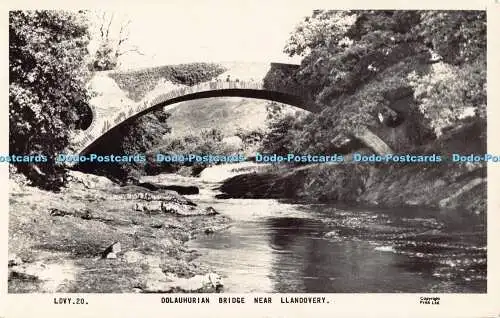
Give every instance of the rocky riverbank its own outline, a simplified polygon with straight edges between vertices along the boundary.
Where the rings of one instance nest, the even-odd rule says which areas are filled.
[[[274,168],[265,173],[253,173],[236,176],[225,181],[220,188],[223,193],[219,198],[262,198],[291,199],[309,202],[328,202],[347,203],[353,205],[384,207],[401,207],[410,206],[446,209],[463,209],[475,214],[486,214],[487,191],[486,166],[482,164],[461,165],[455,164],[381,166],[350,164],[319,164],[300,168],[284,167]]]
[[[198,253],[183,246],[185,242],[199,235],[205,235],[227,228],[229,220],[210,207],[202,207],[173,191],[159,188],[155,191],[136,185],[121,187],[106,178],[71,171],[69,185],[59,193],[48,192],[32,187],[18,174],[11,174],[9,228],[9,293],[40,292],[118,293],[125,292],[209,292],[220,291],[223,283],[217,273],[196,261]]]
[[[456,163],[446,162],[423,164],[372,164],[350,163],[348,158],[344,164],[320,164],[295,167],[282,164],[268,167],[256,173],[249,173],[235,176],[226,180],[219,189],[223,192],[220,198],[282,198],[315,202],[347,203],[351,206],[358,205],[369,207],[418,207],[444,209],[461,209],[474,214],[485,214],[487,206],[487,168],[485,163]],[[443,159],[453,153],[469,154],[474,153],[478,154],[486,153],[486,136],[485,123],[480,121],[472,121],[449,130],[439,139],[415,149],[409,153],[422,154],[442,154]]]

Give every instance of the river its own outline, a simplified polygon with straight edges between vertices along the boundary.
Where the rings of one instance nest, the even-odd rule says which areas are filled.
[[[224,278],[224,292],[242,293],[253,292],[272,292],[291,293],[295,292],[338,293],[393,293],[397,292],[416,293],[486,293],[486,225],[483,217],[469,215],[459,211],[444,211],[414,208],[388,209],[367,209],[325,204],[305,204],[267,199],[215,199],[217,182],[206,174],[200,178],[185,178],[163,175],[162,183],[196,183],[200,188],[200,195],[187,196],[202,206],[211,206],[232,220],[231,227],[224,231],[199,237],[189,242],[188,246],[201,252],[198,262],[209,265]]]

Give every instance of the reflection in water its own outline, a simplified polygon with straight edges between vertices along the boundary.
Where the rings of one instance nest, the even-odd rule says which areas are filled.
[[[265,221],[266,226],[269,228],[270,233],[270,244],[273,249],[280,250],[291,250],[295,245],[297,247],[296,240],[306,236],[306,237],[311,236],[311,233],[314,232],[314,220],[286,217],[281,218],[270,218]]]
[[[296,219],[292,218],[278,219],[273,218],[266,224],[270,227],[269,234],[269,240],[272,247],[279,246],[281,253],[274,253],[273,262],[271,268],[275,292],[374,292],[387,291],[391,292],[407,288],[407,282],[403,281],[401,286],[397,286],[397,281],[401,280],[401,274],[392,265],[398,255],[391,253],[380,253],[375,251],[372,245],[354,241],[341,242],[332,242],[318,237],[317,233],[325,227],[321,222],[308,219]],[[419,278],[407,273],[404,277],[415,282]]]
[[[302,278],[304,275],[303,270],[309,264],[308,251],[308,239],[317,233],[317,226],[321,224],[310,219],[303,219],[297,218],[286,217],[282,218],[270,218],[264,223],[269,229],[269,243],[275,252],[273,254],[273,260],[271,266],[271,276],[274,283],[274,291],[286,290],[290,292],[301,291],[306,289],[305,282]]]

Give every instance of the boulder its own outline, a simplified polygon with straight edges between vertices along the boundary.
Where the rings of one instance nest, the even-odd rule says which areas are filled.
[[[11,254],[13,255],[9,255],[8,260],[8,267],[18,266],[23,264],[24,263],[22,259],[18,256],[15,254]]]
[[[74,171],[70,170],[68,174],[68,180],[73,183],[78,184],[82,184],[85,188],[92,189],[104,189],[116,186],[114,182],[107,178],[106,177],[83,173],[78,171]]]
[[[334,230],[329,232],[324,235],[325,238],[339,238],[340,236],[338,232]]]
[[[177,192],[179,194],[184,195],[188,195],[199,194],[199,188],[195,186],[191,186],[171,185],[167,185],[157,184],[149,182],[141,182],[143,183],[138,183],[137,186],[143,187],[147,189],[152,191],[165,190],[169,190]]]
[[[126,262],[131,263],[137,263],[145,260],[145,255],[139,252],[135,251],[128,251],[123,254],[123,258]]]
[[[204,234],[212,234],[214,233],[214,229],[210,227],[208,228],[206,228],[204,232],[206,233]]]
[[[40,285],[39,287],[41,291],[53,293],[53,292],[57,292],[68,284],[74,282],[76,277],[77,272],[74,262],[67,260],[59,260],[56,262],[46,262],[38,261],[30,263],[24,263],[19,265],[13,266],[9,268],[9,278],[14,279],[19,278],[23,280],[28,280]]]
[[[146,202],[139,202],[135,203],[134,208],[135,211],[152,212],[161,212],[169,214],[180,216],[206,216],[215,215],[219,213],[212,208],[201,208],[189,205],[181,204],[177,202],[173,201],[150,201]]]
[[[182,196],[176,192],[169,190],[165,190],[161,192],[156,192],[134,185],[128,185],[120,188],[116,191],[114,191],[114,194],[120,196],[123,200],[152,201],[163,201],[174,202],[180,204],[192,206],[197,206],[194,202]]]
[[[121,252],[121,246],[120,242],[115,242],[112,244],[104,250],[101,254],[102,258],[114,259],[117,258],[117,254]]]

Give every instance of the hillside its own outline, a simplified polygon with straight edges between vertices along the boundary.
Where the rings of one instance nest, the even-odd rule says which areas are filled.
[[[233,136],[239,128],[245,130],[251,131],[265,128],[266,112],[266,104],[269,102],[265,100],[231,97],[219,97],[206,99],[194,100],[173,105],[165,110],[172,115],[167,122],[172,128],[171,137],[177,137],[189,134],[196,134],[206,129],[218,129],[222,132],[224,136]],[[255,80],[264,78],[268,71],[269,67],[269,63],[253,62],[224,62],[218,63],[226,70],[217,77],[223,79],[227,78],[245,80],[255,79]],[[285,107],[289,111],[294,111],[297,109],[290,107]]]
[[[165,111],[172,114],[167,123],[173,128],[170,136],[177,137],[189,134],[196,134],[206,129],[218,129],[222,132],[224,136],[234,136],[238,129],[250,131],[266,128],[266,105],[269,101],[255,99],[228,97],[203,99],[180,103]],[[286,107],[287,111],[292,112],[299,111],[292,107]]]
[[[192,64],[169,65],[160,66],[140,69],[130,70],[114,71],[108,72],[108,76],[115,80],[121,90],[127,92],[128,97],[136,102],[141,100],[160,83],[167,81],[174,84],[191,85],[207,81],[217,76],[226,71],[226,68],[218,64],[212,63],[190,63]]]

